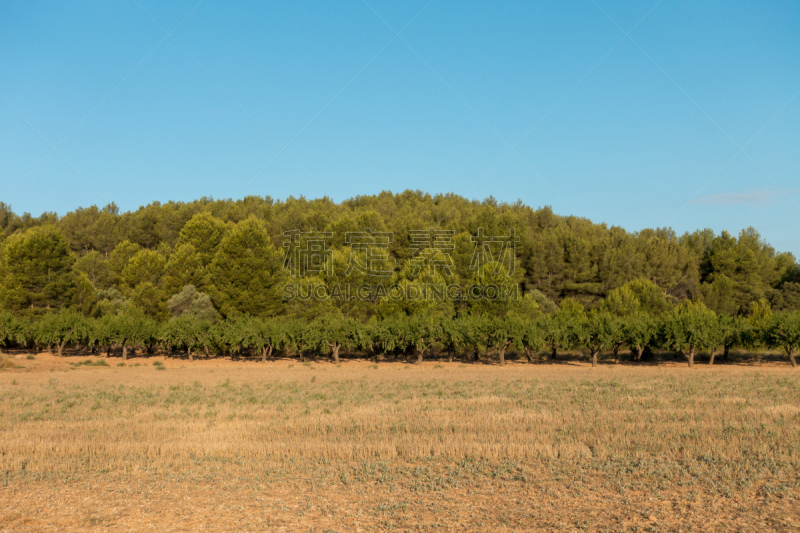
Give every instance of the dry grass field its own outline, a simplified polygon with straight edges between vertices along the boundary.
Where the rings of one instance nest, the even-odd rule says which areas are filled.
[[[595,369],[575,361],[546,364],[513,363],[506,365],[425,362],[420,365],[350,361],[340,364],[282,360],[268,363],[220,360],[179,361],[160,358],[108,359],[108,366],[77,364],[101,358],[39,356],[15,358],[0,375],[0,530],[5,531],[671,531],[800,531],[800,374],[784,363],[699,366],[690,371],[684,364],[622,365],[604,364]]]

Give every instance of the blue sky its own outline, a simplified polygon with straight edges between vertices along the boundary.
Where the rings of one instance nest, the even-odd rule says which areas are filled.
[[[120,0],[105,2],[17,2],[0,0],[0,196],[17,212],[68,211],[80,206],[115,202],[125,211],[153,201],[190,200],[203,196],[239,198],[248,195],[331,197],[337,201],[360,194],[417,189],[542,206],[632,230],[670,225],[680,233],[706,227],[735,232],[754,225],[777,250],[800,252],[800,2],[609,1],[511,2],[420,1],[256,2]]]

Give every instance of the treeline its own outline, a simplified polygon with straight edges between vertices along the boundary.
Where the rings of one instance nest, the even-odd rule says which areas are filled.
[[[691,365],[699,352],[726,357],[731,349],[783,348],[793,365],[800,332],[800,269],[792,254],[775,252],[752,228],[735,237],[705,230],[679,236],[667,228],[634,233],[524,205],[470,201],[454,195],[434,196],[408,191],[354,198],[338,204],[328,200],[249,198],[239,201],[203,199],[189,203],[152,204],[131,213],[119,213],[114,205],[79,209],[66,215],[19,216],[0,203],[0,347],[49,348],[61,353],[66,346],[127,357],[130,350],[174,353],[268,358],[276,354],[329,354],[337,362],[341,351],[377,357],[496,357],[502,365],[507,351],[533,358],[545,350],[554,359],[563,351],[585,350],[592,359],[626,350],[638,361],[658,349],[683,354]],[[511,284],[514,298],[411,298],[411,285],[464,288]],[[326,266],[314,269],[288,254],[294,234],[313,230],[326,232]],[[302,297],[304,284],[330,288],[376,283],[400,289],[401,298],[350,296],[330,298]],[[349,232],[365,232],[385,238],[379,259],[345,241]],[[488,261],[475,260],[483,238],[494,236],[516,240],[509,258],[487,244]],[[442,231],[444,247],[419,244],[417,230]],[[385,278],[352,267],[372,261]],[[296,298],[287,298],[286,282],[294,283]]]
[[[621,317],[602,307],[587,311],[572,299],[565,299],[559,309],[549,314],[534,316],[511,313],[504,317],[468,315],[453,319],[439,314],[389,317],[381,320],[373,319],[366,323],[339,315],[325,315],[311,321],[279,317],[263,318],[244,315],[215,322],[189,312],[166,322],[158,322],[135,308],[118,315],[108,315],[92,319],[70,310],[49,313],[36,320],[18,319],[8,313],[0,313],[0,346],[32,347],[37,350],[54,347],[60,356],[67,345],[80,346],[93,353],[120,352],[124,360],[132,350],[140,349],[152,354],[161,349],[168,355],[183,354],[191,361],[196,353],[205,356],[257,357],[266,360],[280,353],[304,355],[329,354],[337,364],[343,351],[378,358],[415,356],[419,363],[427,356],[468,357],[478,359],[482,354],[495,358],[503,365],[508,351],[523,352],[530,362],[544,350],[554,361],[562,351],[585,350],[594,367],[601,356],[612,355],[617,361],[621,349],[629,350],[631,359],[637,361],[648,358],[656,348],[682,354],[691,368],[699,352],[709,352],[711,365],[718,353],[726,362],[731,349],[781,348],[796,367],[795,353],[800,345],[800,311],[772,313],[764,303],[755,305],[750,317],[717,315],[702,304],[688,301],[660,314],[635,311]]]
[[[186,305],[203,307],[212,321],[245,315],[309,320],[322,315],[337,314],[363,321],[436,312],[452,317],[485,314],[504,317],[509,313],[535,309],[548,314],[566,298],[588,309],[597,309],[635,279],[652,282],[670,310],[685,301],[700,303],[718,315],[747,316],[754,302],[765,301],[774,311],[800,310],[800,269],[792,254],[775,252],[751,227],[737,236],[705,230],[679,235],[667,228],[630,232],[580,218],[555,215],[549,208],[533,209],[522,204],[501,204],[490,198],[479,203],[454,195],[432,195],[410,191],[352,198],[338,204],[326,198],[315,200],[248,197],[240,201],[203,199],[187,203],[153,203],[134,212],[120,213],[115,206],[80,208],[61,217],[48,212],[38,217],[15,214],[8,205],[0,204],[0,307],[18,317],[36,318],[53,311],[69,309],[89,318],[115,317],[137,308],[147,317],[160,322],[179,316]],[[519,239],[512,263],[505,266],[500,277],[519,288],[520,302],[471,302],[460,299],[432,304],[426,301],[389,302],[379,299],[357,299],[288,301],[281,290],[290,275],[284,268],[284,231],[330,231],[331,270],[305,278],[328,286],[369,281],[363,273],[347,272],[352,256],[344,235],[366,229],[394,234],[383,267],[390,272],[389,286],[419,282],[443,282],[468,287],[471,283],[493,281],[484,269],[473,269],[474,238],[480,234],[506,237],[513,230]],[[452,231],[449,272],[430,275],[410,267],[415,253],[410,232],[430,228]],[[191,302],[181,301],[183,288],[192,285],[196,290]]]

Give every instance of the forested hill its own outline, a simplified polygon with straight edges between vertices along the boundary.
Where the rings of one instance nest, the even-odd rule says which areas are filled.
[[[776,252],[751,228],[736,236],[704,230],[678,236],[670,229],[649,229],[634,233],[582,218],[558,216],[549,207],[534,209],[519,202],[510,206],[493,200],[471,201],[453,194],[433,196],[415,191],[354,197],[338,204],[328,199],[311,200],[290,198],[284,201],[251,196],[239,201],[204,198],[191,202],[153,203],[134,212],[119,213],[115,205],[81,208],[60,217],[48,212],[39,217],[17,214],[0,202],[1,307],[16,313],[36,313],[45,309],[74,308],[93,316],[134,303],[156,318],[168,317],[167,301],[189,283],[210,297],[216,310],[225,316],[242,313],[265,316],[305,312],[302,305],[281,303],[279,286],[286,283],[284,233],[291,230],[330,232],[326,246],[333,251],[333,271],[318,274],[321,282],[344,281],[351,248],[345,241],[347,232],[390,232],[387,264],[393,273],[390,283],[415,278],[408,265],[415,252],[413,230],[449,230],[442,241],[453,245],[444,250],[453,260],[445,282],[465,286],[482,273],[472,270],[476,236],[517,236],[516,263],[505,269],[523,295],[535,293],[540,306],[547,299],[557,303],[567,297],[594,308],[613,290],[641,277],[656,284],[670,301],[696,300],[719,313],[735,314],[756,300],[766,300],[774,310],[800,308],[800,270],[792,254]],[[368,319],[377,308],[363,305],[356,314]]]

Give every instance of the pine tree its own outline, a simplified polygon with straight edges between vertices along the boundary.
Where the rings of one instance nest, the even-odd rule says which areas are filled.
[[[26,308],[35,310],[50,309],[58,309],[68,304],[71,294],[74,289],[74,275],[72,268],[75,261],[75,257],[60,229],[50,225],[33,228],[24,233],[9,236],[4,243],[3,266],[2,270],[5,275],[3,297],[5,307],[12,310],[20,311]]]
[[[282,278],[282,256],[275,248],[262,223],[252,216],[238,224],[224,237],[219,246],[210,268],[212,288],[212,297],[216,306],[224,316],[247,314],[264,317],[277,315],[281,311],[280,288]]]

